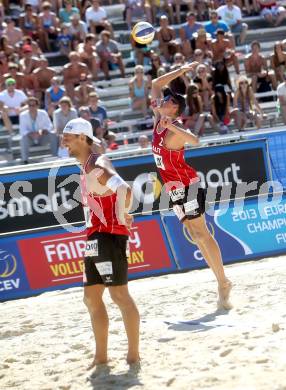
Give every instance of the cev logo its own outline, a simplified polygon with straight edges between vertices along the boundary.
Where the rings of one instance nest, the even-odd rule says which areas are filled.
[[[6,278],[11,276],[16,272],[17,266],[17,261],[15,256],[8,252],[0,249],[0,278]]]

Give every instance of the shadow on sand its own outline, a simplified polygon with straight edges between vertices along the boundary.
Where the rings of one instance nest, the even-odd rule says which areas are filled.
[[[164,321],[164,323],[168,325],[168,329],[178,331],[201,332],[208,331],[208,330],[220,327],[232,327],[236,325],[232,324],[223,321],[217,321],[219,316],[225,315],[229,312],[226,310],[220,309],[213,312],[215,313],[208,314],[200,318],[188,321],[189,320],[183,321]]]
[[[117,374],[111,374],[111,368],[107,365],[105,366],[100,366],[95,369],[87,379],[90,384],[91,384],[93,389],[100,390],[126,390],[134,386],[143,386],[143,383],[140,382],[139,376],[141,369],[140,365],[134,365],[130,366],[126,372]]]

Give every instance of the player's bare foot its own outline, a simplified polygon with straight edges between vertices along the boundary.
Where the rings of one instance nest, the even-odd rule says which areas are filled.
[[[232,284],[230,280],[228,280],[223,284],[218,286],[218,294],[219,296],[217,304],[218,308],[221,309],[229,310],[232,309],[233,305],[231,303],[229,299],[231,290],[232,288]]]
[[[141,370],[141,361],[139,356],[135,359],[131,359],[127,357],[127,363],[129,366],[129,370],[128,374],[134,376],[132,375],[137,375]]]
[[[92,363],[88,366],[87,370],[89,370],[96,367],[103,366],[108,364],[108,359],[106,358],[99,358],[95,356],[95,357]]]
[[[139,354],[128,354],[126,359],[127,363],[127,364],[131,365],[135,364],[140,363],[140,358]]]

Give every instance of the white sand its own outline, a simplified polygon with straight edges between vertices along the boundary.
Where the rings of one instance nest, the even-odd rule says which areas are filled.
[[[227,267],[227,273],[235,284],[233,292],[234,309],[230,312],[216,313],[216,285],[209,269],[130,282],[130,289],[137,302],[142,317],[141,338],[142,371],[138,374],[129,372],[125,362],[126,340],[118,310],[111,302],[109,296],[105,296],[111,320],[109,349],[111,358],[110,371],[85,371],[93,357],[94,343],[88,314],[82,302],[82,290],[78,288],[59,292],[47,293],[40,296],[1,304],[0,333],[0,389],[40,390],[57,389],[94,389],[98,390],[121,389],[138,389],[159,390],[168,388],[182,390],[208,389],[243,390],[257,389],[274,390],[286,390],[286,256],[254,262],[236,264]],[[194,321],[196,325],[176,324],[179,320]],[[163,321],[174,322],[170,326]]]

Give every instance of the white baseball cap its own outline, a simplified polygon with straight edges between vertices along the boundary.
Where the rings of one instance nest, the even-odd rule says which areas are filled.
[[[83,134],[87,136],[88,138],[92,139],[94,143],[100,144],[101,142],[99,139],[93,136],[93,130],[92,126],[90,122],[82,118],[77,118],[69,121],[66,125],[63,131],[64,134],[74,134],[78,135]]]

